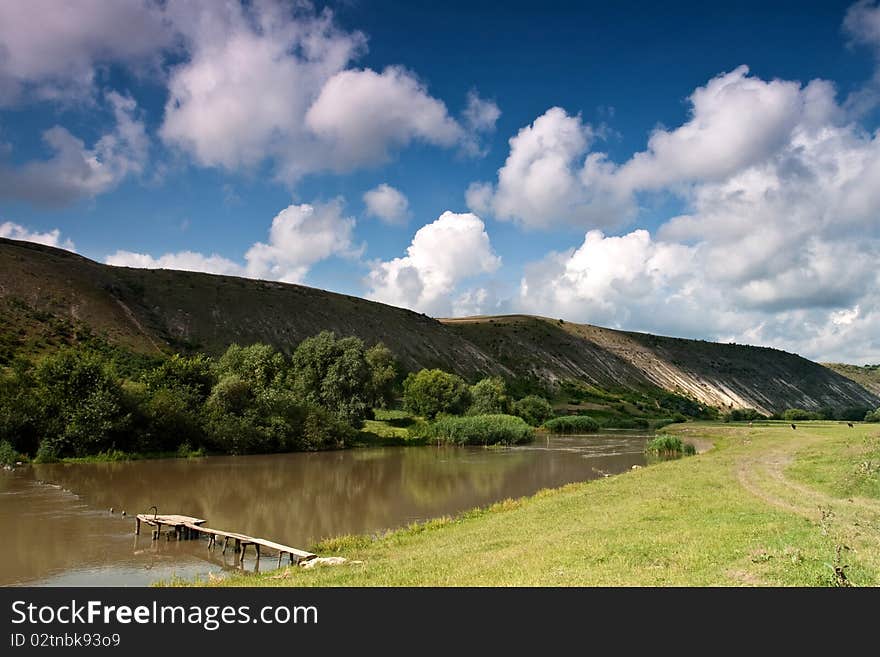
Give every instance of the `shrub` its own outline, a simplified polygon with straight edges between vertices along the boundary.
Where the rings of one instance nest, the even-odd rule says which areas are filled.
[[[539,426],[545,421],[553,416],[553,409],[551,405],[545,398],[535,395],[529,395],[513,403],[513,414],[523,419],[529,424],[533,426]]]
[[[423,435],[434,440],[440,440],[459,445],[473,444],[484,445],[505,444],[509,445],[530,442],[534,437],[534,429],[521,418],[509,415],[497,414],[489,415],[458,417],[445,417],[426,427],[423,431]]]
[[[39,464],[50,463],[54,463],[59,461],[59,456],[57,448],[51,441],[44,439],[40,444],[35,456],[34,462]]]
[[[14,466],[18,459],[18,455],[10,442],[3,440],[5,441],[0,441],[0,465],[7,466]]]
[[[663,434],[657,436],[647,443],[645,450],[646,453],[661,456],[695,455],[696,449],[691,443],[684,443],[679,437]]]
[[[801,409],[794,408],[790,409],[787,409],[783,414],[782,418],[787,421],[805,421],[810,420],[823,419],[819,414]]]
[[[594,419],[588,416],[561,416],[546,421],[543,426],[549,431],[553,433],[566,434],[592,433],[598,431],[600,427],[599,423]]]
[[[467,414],[474,415],[507,414],[511,409],[511,402],[507,395],[504,381],[498,377],[492,377],[483,379],[470,388],[471,404]]]
[[[424,369],[416,373],[410,373],[404,382],[404,403],[407,409],[415,414],[431,419],[435,418],[439,414],[461,414],[467,409],[470,399],[469,388],[462,378],[439,369]]]
[[[743,409],[732,409],[724,418],[724,422],[733,422],[748,421],[761,420],[765,419],[765,416],[753,408],[747,408]]]
[[[864,421],[869,422],[880,422],[880,407],[872,412],[868,412],[864,417]]]

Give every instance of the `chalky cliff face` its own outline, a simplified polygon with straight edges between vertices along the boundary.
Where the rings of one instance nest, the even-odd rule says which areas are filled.
[[[489,374],[555,384],[572,379],[602,388],[642,390],[658,388],[685,395],[712,406],[728,408],[752,407],[768,412],[793,407],[817,409],[823,406],[878,406],[879,397],[856,382],[801,357],[773,349],[713,343],[626,332],[526,315],[437,320],[400,308],[302,286],[188,272],[110,267],[59,249],[0,238],[0,358],[7,360],[17,353],[34,353],[77,340],[84,330],[139,353],[203,352],[218,354],[231,343],[266,342],[288,353],[303,339],[324,330],[360,337],[370,344],[382,341],[394,351],[404,368],[440,367],[472,379]]]

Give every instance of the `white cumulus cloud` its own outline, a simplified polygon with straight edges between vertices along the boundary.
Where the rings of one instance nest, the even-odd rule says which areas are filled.
[[[366,192],[362,197],[366,207],[367,214],[378,218],[388,224],[405,224],[409,213],[409,204],[405,195],[395,188],[383,183]]]
[[[356,166],[385,162],[389,157],[389,150],[402,147],[417,139],[436,145],[450,147],[460,142],[464,135],[462,127],[450,116],[444,103],[428,94],[426,88],[408,71],[399,67],[388,67],[381,74],[369,69],[341,71],[326,82],[305,116],[306,125],[330,147],[329,157],[334,169],[345,170]]]
[[[188,250],[166,254],[156,257],[146,254],[122,250],[119,250],[105,258],[105,263],[110,265],[137,268],[182,270],[188,271],[240,276],[244,274],[244,268],[232,261],[216,254],[206,255]]]
[[[424,226],[417,231],[404,256],[387,261],[374,262],[367,278],[368,298],[393,305],[405,307],[436,316],[451,314],[453,306],[452,296],[461,282],[478,275],[495,271],[501,265],[501,259],[495,254],[483,221],[472,213],[458,214],[446,211],[435,221]],[[461,303],[473,306],[472,299],[464,299]]]
[[[69,239],[62,240],[60,230],[56,228],[52,230],[44,232],[32,231],[21,225],[10,221],[0,222],[0,237],[16,240],[32,242],[54,247],[61,248],[71,251],[76,251],[74,243]]]
[[[120,62],[135,66],[158,65],[156,58],[161,51],[173,44],[174,35],[167,25],[161,3],[147,0],[28,0],[0,2],[0,105],[8,105],[32,98],[39,100],[87,100],[95,91],[96,68],[105,63]]]
[[[820,359],[880,360],[880,344],[875,337],[880,309],[877,257],[880,246],[880,134],[863,129],[848,99],[838,102],[833,85],[818,79],[807,84],[754,78],[742,67],[712,79],[691,95],[692,115],[680,127],[654,130],[645,149],[618,166],[601,153],[588,153],[588,126],[560,110],[546,114],[511,140],[511,154],[495,185],[473,185],[468,198],[472,206],[488,207],[499,216],[534,226],[566,224],[590,227],[603,224],[581,210],[603,192],[616,201],[618,224],[632,218],[640,194],[658,191],[677,196],[685,212],[662,223],[654,236],[641,229],[617,237],[588,229],[582,245],[561,253],[553,253],[527,267],[516,303],[533,312],[626,328],[774,345]],[[529,193],[528,181],[536,175],[529,164],[547,161],[554,162],[563,182],[552,199]],[[568,135],[566,147],[549,138],[538,144],[550,124],[549,136]],[[565,212],[566,198],[574,209]]]
[[[107,264],[132,267],[177,269],[296,283],[301,283],[312,266],[320,261],[334,256],[350,258],[359,256],[362,249],[353,245],[352,238],[355,220],[344,215],[341,199],[325,203],[291,205],[280,212],[273,219],[266,242],[257,242],[250,246],[241,263],[215,254],[207,255],[189,250],[161,255],[157,257],[148,254],[120,250],[104,259]]]
[[[450,115],[444,102],[430,95],[425,83],[403,67],[391,66],[381,71],[353,68],[351,63],[367,49],[364,34],[339,29],[330,10],[317,13],[307,5],[293,7],[266,2],[245,5],[234,3],[207,6],[172,3],[167,13],[180,33],[188,56],[170,71],[169,94],[160,134],[165,143],[190,154],[199,165],[244,171],[270,161],[277,179],[293,184],[304,175],[320,171],[346,172],[358,167],[380,165],[414,140],[441,147],[467,147],[473,134]],[[482,110],[481,121],[486,124],[488,110]]]
[[[355,225],[355,218],[344,216],[341,200],[335,200],[325,204],[311,204],[292,205],[281,212],[273,219],[269,234],[269,239],[267,243],[258,242],[249,249],[246,255],[248,276],[255,278],[265,278],[294,283],[301,282],[312,265],[331,256],[357,257],[362,250],[353,244],[352,235]]]

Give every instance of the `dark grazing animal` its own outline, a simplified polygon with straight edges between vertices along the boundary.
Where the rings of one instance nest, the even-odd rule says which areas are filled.
[[[796,425],[793,423],[790,425],[792,429],[796,429]]]
[[[853,426],[854,426],[852,422],[848,422],[847,424],[849,428],[853,428]]]

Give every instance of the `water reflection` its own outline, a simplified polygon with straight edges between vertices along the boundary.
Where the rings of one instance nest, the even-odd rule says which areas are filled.
[[[387,448],[262,456],[218,457],[79,465],[37,465],[0,476],[0,531],[13,537],[0,564],[0,584],[103,585],[143,585],[175,574],[186,578],[235,566],[234,556],[221,557],[219,549],[210,554],[202,541],[151,541],[149,530],[138,539],[133,536],[134,514],[155,505],[164,513],[182,513],[208,519],[209,526],[260,536],[306,549],[321,538],[348,533],[376,532],[444,514],[452,514],[503,499],[531,494],[538,490],[624,471],[645,462],[642,451],[647,436],[617,433],[607,435],[543,437],[530,445],[507,449],[461,448]],[[265,557],[259,565],[266,570],[277,562]]]

